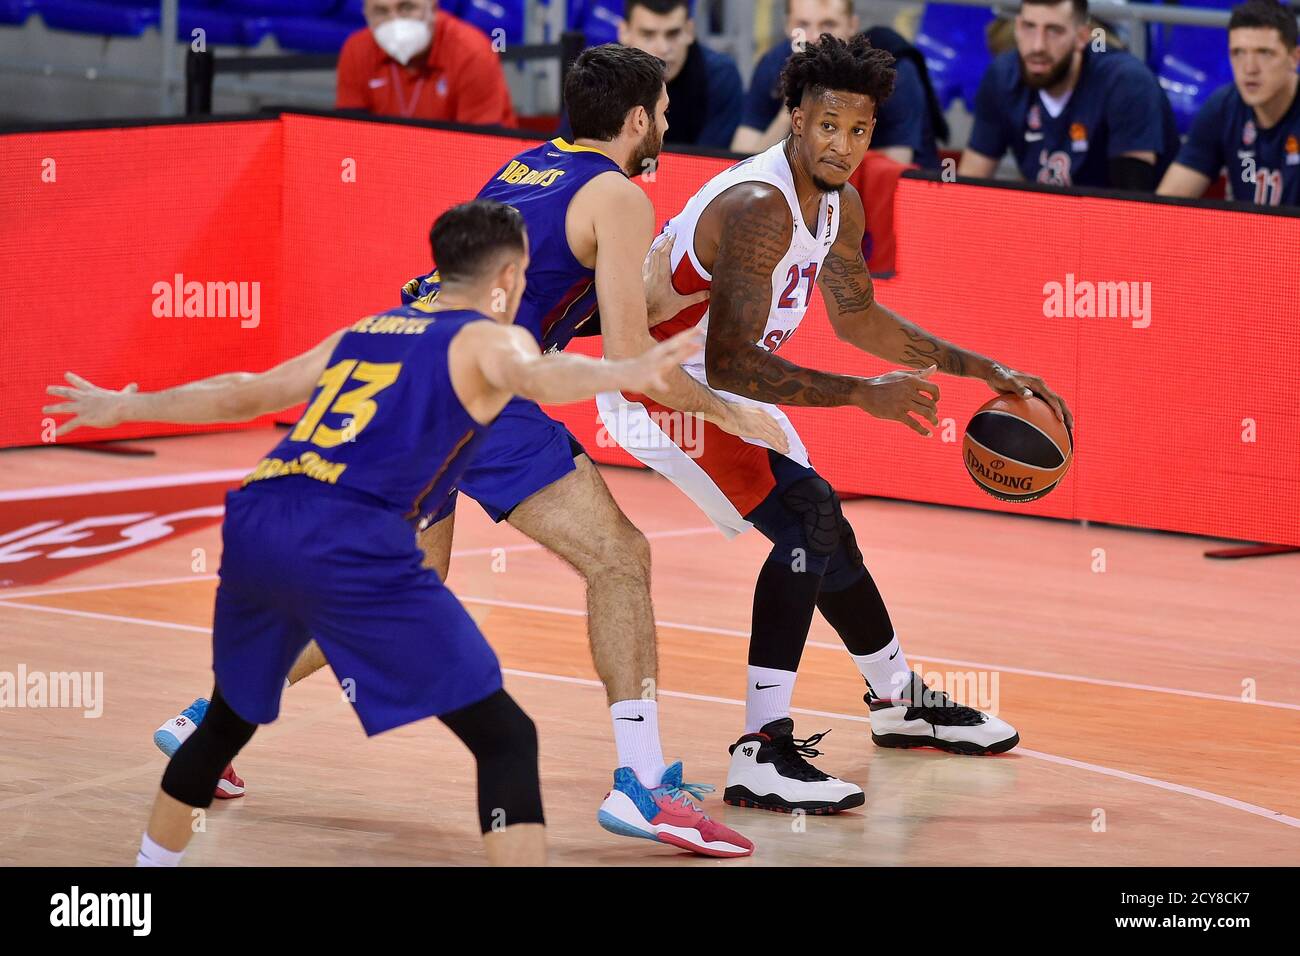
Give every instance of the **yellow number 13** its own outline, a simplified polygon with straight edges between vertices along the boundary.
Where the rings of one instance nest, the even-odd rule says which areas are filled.
[[[292,441],[310,441],[317,446],[331,448],[353,439],[373,418],[378,408],[372,397],[395,382],[401,369],[401,363],[375,363],[347,360],[328,368],[321,376],[317,383],[321,390],[290,435]],[[327,410],[334,413],[351,416],[351,423],[341,430],[319,424]],[[355,379],[363,384],[340,395],[340,391],[349,379]]]

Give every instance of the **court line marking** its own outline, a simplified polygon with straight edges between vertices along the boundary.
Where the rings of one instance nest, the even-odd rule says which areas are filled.
[[[53,486],[43,486],[0,492],[0,501],[30,500],[176,486],[222,482],[238,482],[248,475],[251,468],[150,476]]]
[[[934,656],[918,652],[910,655],[918,661],[1105,687],[1296,711],[1300,711],[1300,704],[1268,700],[1245,701],[1239,696],[1144,684]],[[215,580],[218,575],[206,574],[114,584],[89,585],[12,593],[0,592],[0,607],[23,607],[94,617],[94,612],[81,612],[32,604],[10,604],[11,599]],[[530,603],[462,595],[456,597],[464,603],[585,618],[587,611]],[[655,626],[693,632],[748,638],[749,631],[683,623],[656,619]],[[805,646],[834,651],[843,651],[842,645],[829,642],[809,640]],[[158,622],[111,615],[104,618],[149,626]],[[681,531],[650,533],[662,536],[680,536],[710,529],[685,529]],[[514,546],[503,546],[503,550],[537,550],[541,545],[527,544]],[[477,553],[453,551],[453,556]],[[198,629],[203,633],[209,633],[209,629]],[[484,549],[483,553],[491,553],[492,549]]]
[[[1300,828],[1300,818],[1219,794],[1130,772],[1017,746],[1012,753],[1120,779],[1198,798],[1230,808],[1253,814],[1295,828]],[[502,668],[503,673],[514,676],[591,686],[603,690],[603,684],[596,680],[506,668]],[[747,702],[736,699],[658,689],[660,696],[745,707]],[[792,707],[791,713],[870,724],[870,717]]]
[[[938,657],[918,652],[908,655],[921,661],[1072,682],[1204,699],[1254,706],[1261,706],[1300,711],[1300,704],[1286,702],[1257,700],[1249,703],[1238,696],[1119,681],[1076,675]],[[458,595],[459,600],[465,603],[551,613],[565,616],[586,617],[586,611],[495,599]],[[659,627],[736,637],[749,638],[749,631],[688,624],[656,619],[655,624]],[[809,640],[805,646],[844,652],[843,645],[829,642]]]
[[[1082,770],[1192,797],[1299,829],[1300,819],[1284,813],[1228,796],[1123,770],[1036,750],[1018,748],[1014,751],[1021,756]],[[63,795],[134,775],[156,767],[156,762],[116,771],[108,776],[62,787],[0,801],[0,810],[32,803],[50,796]],[[131,623],[145,623],[171,630],[211,633],[208,628],[152,620],[148,622],[138,618],[124,618],[92,611],[73,611],[64,607],[43,607],[39,605],[10,605],[0,600],[0,606],[46,610],[54,613]],[[585,687],[604,688],[600,680],[503,667],[504,674],[537,680],[548,680],[553,683],[579,684]],[[746,702],[730,697],[718,697],[682,691],[666,691],[659,689],[659,696],[744,707]],[[790,708],[790,713],[830,718],[859,723],[870,723],[871,719],[860,714],[842,714],[832,710],[813,710],[805,708]]]
[[[0,600],[131,588],[167,585],[217,580],[218,574],[207,573],[94,585],[84,585],[9,591],[0,588]],[[451,551],[451,558],[491,555],[498,553],[514,553],[546,550],[542,545],[531,542],[518,544]],[[684,537],[717,531],[713,526],[644,533],[647,538],[652,539]]]

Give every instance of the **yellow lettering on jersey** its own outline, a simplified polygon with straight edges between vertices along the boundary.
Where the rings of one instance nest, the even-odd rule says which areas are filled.
[[[514,185],[547,187],[552,184],[560,177],[564,175],[565,170],[532,170],[526,165],[514,159],[496,179]]]
[[[277,477],[286,474],[295,475],[300,474],[325,483],[336,484],[339,477],[346,468],[347,464],[328,462],[315,452],[307,451],[297,458],[289,461],[272,458],[263,459],[254,470],[241,482],[245,486],[253,482]]]

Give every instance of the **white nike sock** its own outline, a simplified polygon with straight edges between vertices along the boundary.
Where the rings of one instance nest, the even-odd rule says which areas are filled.
[[[141,846],[136,863],[136,867],[178,867],[185,851],[171,851],[164,848],[151,839],[147,833],[142,836]]]
[[[638,699],[616,701],[610,708],[620,768],[624,766],[631,768],[643,785],[652,789],[660,784],[666,766],[660,742],[656,699]]]
[[[790,716],[790,707],[796,676],[795,672],[749,665],[747,680],[745,734],[758,732],[766,723]]]
[[[895,634],[886,647],[872,654],[866,655],[850,655],[862,675],[876,695],[883,698],[895,698],[906,686],[911,677],[911,668],[902,652],[900,643]]]

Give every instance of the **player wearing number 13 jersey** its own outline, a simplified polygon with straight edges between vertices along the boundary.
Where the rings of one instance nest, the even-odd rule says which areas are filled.
[[[477,626],[434,571],[424,567],[410,522],[448,498],[494,421],[516,394],[554,403],[578,402],[612,386],[660,389],[692,347],[684,338],[661,343],[634,359],[604,362],[578,356],[542,356],[531,332],[511,325],[524,292],[529,255],[524,220],[517,210],[497,202],[475,201],[444,212],[432,230],[431,245],[442,272],[443,289],[436,304],[401,308],[362,319],[332,338],[335,344],[300,421],[227,499],[212,641],[216,685],[206,715],[169,762],[141,850],[141,864],[176,865],[191,836],[192,808],[209,806],[218,777],[259,725],[276,720],[286,674],[313,637],[339,679],[351,682],[349,698],[368,735],[437,715],[477,758],[480,825],[491,862],[535,865],[544,862],[536,732],[528,717],[503,689],[499,663]]]
[[[762,406],[779,419],[788,437],[789,454],[706,426],[698,440],[681,429],[662,428],[668,410],[645,395],[605,393],[597,401],[606,426],[633,455],[677,484],[729,536],[756,526],[774,545],[755,585],[744,735],[734,745],[725,798],[728,803],[776,810],[832,813],[864,803],[862,789],[819,771],[807,762],[822,734],[795,740],[790,705],[795,676],[815,608],[837,629],[866,683],[874,742],[884,747],[934,746],[960,753],[997,753],[1014,747],[1019,737],[1010,725],[926,690],[908,664],[833,488],[817,473],[789,420],[775,406],[853,406],[928,434],[921,421],[937,422],[938,389],[928,378],[936,370],[980,378],[999,391],[1037,390],[1065,416],[1069,413],[1043,383],[937,338],[876,303],[862,252],[864,205],[848,181],[869,147],[877,106],[890,94],[894,81],[893,58],[858,36],[847,42],[827,35],[792,57],[782,80],[793,131],[784,142],[721,173],[696,194],[663,231],[673,238],[673,278],[680,293],[709,289],[711,298],[654,327],[657,338],[696,326],[707,331],[706,344],[683,366],[688,374],[715,389],[725,400]],[[802,323],[818,284],[839,338],[892,363],[913,367],[872,378],[830,374],[798,366],[777,355]]]

